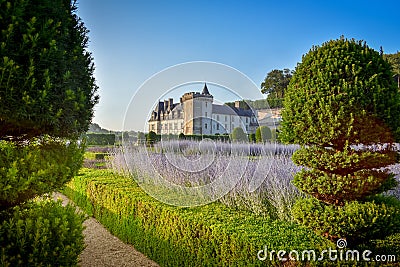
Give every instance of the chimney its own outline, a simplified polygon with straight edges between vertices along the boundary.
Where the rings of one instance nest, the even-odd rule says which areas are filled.
[[[169,101],[168,100],[164,100],[164,111],[168,110],[169,106]]]
[[[239,109],[240,107],[240,101],[236,100],[235,103],[235,108]]]

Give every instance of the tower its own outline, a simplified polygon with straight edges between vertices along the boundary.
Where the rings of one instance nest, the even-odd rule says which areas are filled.
[[[185,93],[181,98],[181,103],[183,107],[184,119],[184,125],[183,129],[185,135],[202,134],[212,134],[212,110],[213,96],[209,92],[209,91],[205,82],[203,89],[201,93],[195,92]]]

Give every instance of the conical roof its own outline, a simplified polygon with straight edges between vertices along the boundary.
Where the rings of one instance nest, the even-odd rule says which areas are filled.
[[[206,83],[205,83],[202,93],[204,95],[210,95],[210,94],[207,87]]]

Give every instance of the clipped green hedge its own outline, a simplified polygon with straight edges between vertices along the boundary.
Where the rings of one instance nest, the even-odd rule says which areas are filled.
[[[310,230],[291,222],[283,221],[274,221],[260,217],[250,213],[230,209],[220,203],[213,203],[206,206],[187,208],[174,207],[161,203],[149,196],[129,178],[125,178],[114,174],[109,170],[93,170],[83,169],[80,174],[68,183],[63,192],[89,214],[97,219],[115,235],[124,241],[133,244],[139,250],[154,260],[162,266],[264,266],[281,265],[277,262],[259,261],[257,253],[267,247],[268,251],[281,249],[289,251],[294,249],[298,250],[313,249],[320,251],[335,246],[331,242],[315,234]]]
[[[107,134],[93,133],[89,133],[84,135],[84,138],[86,138],[86,144],[89,145],[95,145],[93,146],[100,145],[100,146],[107,145],[114,145],[115,143],[115,138],[116,138],[115,134]]]
[[[51,200],[42,200],[38,202],[32,201],[24,205],[18,206],[8,210],[0,212],[0,266],[77,266],[79,254],[84,250],[84,238],[82,233],[83,229],[82,224],[84,219],[84,215],[76,214],[74,206],[69,206],[63,207],[60,202],[55,202]]]

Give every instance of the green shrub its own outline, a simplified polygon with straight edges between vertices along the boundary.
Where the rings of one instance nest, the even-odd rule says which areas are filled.
[[[279,261],[260,261],[256,254],[266,246],[269,250],[315,249],[319,251],[335,246],[323,238],[315,235],[312,231],[288,221],[275,221],[255,215],[249,212],[233,210],[220,203],[214,203],[204,206],[189,208],[182,208],[170,206],[159,202],[148,195],[136,184],[131,179],[115,175],[110,170],[89,170],[85,169],[68,184],[63,192],[89,214],[96,218],[114,234],[118,236],[123,241],[134,244],[136,248],[154,260],[162,266],[266,266],[280,266]]]
[[[247,142],[248,140],[248,138],[246,134],[242,128],[241,127],[237,127],[233,129],[231,136],[232,136],[232,140],[238,142]]]
[[[154,131],[150,131],[146,136],[146,141],[147,145],[151,146],[155,143],[161,139],[161,136],[156,134]]]
[[[304,225],[313,229],[318,233],[325,236],[332,236],[336,238],[345,238],[351,241],[349,243],[354,245],[370,239],[374,239],[389,235],[400,231],[400,201],[391,197],[380,197],[363,203],[356,201],[347,202],[342,206],[329,205],[319,201],[314,198],[310,198],[302,199],[296,202],[292,210],[292,214],[296,221]],[[311,221],[309,217],[314,218]]]
[[[249,140],[251,143],[255,143],[256,141],[256,137],[255,133],[250,133],[249,136]]]
[[[271,129],[272,138],[272,142],[273,141],[275,142],[279,140],[278,133],[277,129]]]
[[[80,147],[76,142],[67,142],[49,138],[45,139],[38,139],[32,142],[28,145],[17,145],[9,141],[0,141],[0,151],[1,155],[0,164],[0,208],[4,209],[16,205],[36,196],[46,193],[52,192],[60,188],[75,175],[76,175],[83,161],[84,147]]]
[[[0,212],[0,266],[77,266],[78,260],[78,255],[84,250],[84,238],[82,232],[82,224],[85,216],[75,213],[75,207],[69,206],[63,207],[60,202],[55,202],[51,200],[44,200],[37,202],[30,202],[25,205],[15,207],[6,211]]]
[[[95,159],[98,160],[104,160],[105,158],[108,154],[109,153],[95,153]]]
[[[358,246],[359,251],[367,249],[373,251],[374,254],[379,255],[387,255],[385,256],[393,255],[397,258],[396,259],[397,264],[400,260],[400,233],[396,233],[394,234],[386,236],[384,239],[377,239],[369,240],[371,241],[367,244],[363,244]]]
[[[86,140],[86,144],[88,145],[99,146],[114,145],[116,137],[115,134],[106,134],[92,133],[90,134],[85,134],[84,136]]]
[[[360,239],[376,237],[384,238],[388,233],[387,227],[397,228],[390,223],[386,227],[377,217],[397,214],[398,205],[388,207],[367,201],[372,196],[392,188],[398,183],[386,167],[396,162],[396,156],[394,142],[400,139],[400,93],[392,78],[391,67],[384,59],[380,53],[370,48],[363,42],[341,38],[327,42],[320,46],[315,46],[302,58],[302,62],[298,64],[285,95],[280,136],[282,141],[300,144],[302,148],[294,153],[293,160],[295,164],[308,167],[295,175],[294,184],[301,190],[315,198],[300,201],[293,212],[297,221],[332,239],[343,237],[355,238],[357,235]],[[340,221],[355,224],[344,226],[344,230],[336,229]],[[361,229],[370,229],[364,237]]]
[[[255,134],[255,138],[257,143],[264,143],[267,141],[271,141],[272,139],[272,134],[271,129],[267,126],[262,126],[258,127]]]
[[[89,40],[87,35],[88,31],[76,12],[76,1],[64,0],[0,0],[0,175],[0,266],[67,266],[76,265],[77,257],[82,250],[82,220],[75,216],[73,207],[66,210],[55,204],[33,204],[25,205],[29,199],[58,189],[76,174],[82,163],[83,149],[76,140],[88,129],[93,113],[93,107],[98,102],[97,87],[95,83],[93,59],[87,48]]]

